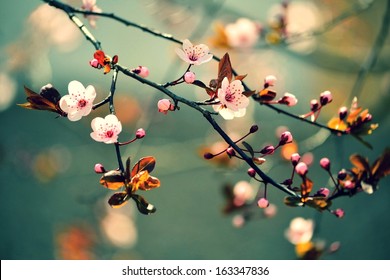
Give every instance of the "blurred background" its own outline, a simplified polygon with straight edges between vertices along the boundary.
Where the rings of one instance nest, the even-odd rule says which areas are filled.
[[[252,219],[243,224],[239,212],[225,215],[222,210],[226,203],[223,191],[224,184],[248,181],[255,189],[259,185],[250,181],[246,173],[247,167],[234,159],[227,163],[203,160],[202,152],[217,149],[221,140],[200,114],[183,105],[180,110],[163,115],[157,112],[157,101],[163,97],[161,93],[122,75],[117,78],[116,109],[123,128],[119,141],[131,139],[138,128],[143,127],[148,134],[145,138],[121,149],[124,160],[130,155],[134,161],[141,157],[151,155],[158,161],[153,174],[161,180],[161,187],[142,194],[158,209],[154,215],[144,216],[130,203],[119,209],[110,209],[106,200],[114,193],[99,184],[100,175],[94,173],[94,163],[102,163],[108,170],[117,168],[114,147],[93,141],[89,136],[91,118],[108,115],[108,107],[102,107],[77,123],[48,112],[26,110],[15,105],[25,102],[23,84],[38,92],[43,85],[51,83],[65,96],[69,81],[77,80],[86,85],[95,85],[98,101],[109,93],[111,77],[89,66],[94,50],[64,13],[35,0],[2,1],[0,33],[0,121],[1,127],[0,154],[0,218],[2,226],[0,233],[0,259],[297,259],[294,248],[284,235],[294,217],[313,219],[316,225],[314,237],[327,247],[335,241],[342,245],[336,253],[322,255],[326,259],[390,259],[390,233],[390,200],[389,177],[382,180],[378,191],[371,195],[363,193],[351,198],[346,197],[336,200],[333,207],[345,209],[345,218],[339,219],[327,212],[321,214],[310,208],[289,208],[283,204],[284,194],[272,187],[268,188],[268,198],[277,214],[268,214],[256,208]],[[314,188],[331,187],[328,176],[317,164],[322,157],[328,157],[332,163],[332,172],[351,167],[349,154],[359,153],[373,162],[388,145],[390,119],[388,115],[390,80],[390,54],[388,30],[383,27],[384,15],[389,1],[290,1],[287,12],[282,9],[279,1],[185,0],[110,1],[98,0],[96,4],[103,10],[183,39],[189,38],[194,44],[207,43],[212,53],[220,56],[229,51],[233,67],[241,74],[248,74],[246,82],[252,89],[261,90],[265,75],[275,75],[278,79],[275,89],[280,97],[285,91],[295,94],[300,102],[287,110],[298,115],[309,112],[309,101],[327,89],[333,93],[333,102],[323,109],[317,121],[324,124],[337,115],[338,107],[350,105],[353,96],[357,96],[361,107],[369,109],[379,127],[370,135],[363,138],[373,146],[371,150],[352,137],[327,136],[327,132],[277,113],[257,104],[251,104],[245,117],[227,122],[216,116],[219,123],[236,139],[247,132],[251,124],[258,123],[260,131],[246,140],[255,147],[277,143],[279,131],[288,128],[293,134],[300,153],[312,161],[309,173],[315,184]],[[87,18],[81,17],[108,55],[119,55],[119,63],[133,69],[142,64],[150,69],[149,79],[162,84],[182,76],[187,66],[174,52],[178,45],[141,31],[104,18],[96,19],[96,28],[90,27]],[[252,46],[229,46],[220,31],[241,17],[255,22],[260,35]],[[262,166],[268,174],[281,182],[291,173],[291,164],[277,152]],[[280,13],[286,13],[288,32],[310,35],[310,31],[315,30],[315,36],[304,36],[288,44],[280,41],[277,25]],[[179,95],[194,100],[205,100],[208,96],[199,88],[183,84],[171,89]],[[198,78],[206,83],[217,76],[217,62],[192,67]],[[356,87],[358,74],[370,55],[377,59],[374,67],[361,76]],[[67,2],[81,8],[82,0]]]

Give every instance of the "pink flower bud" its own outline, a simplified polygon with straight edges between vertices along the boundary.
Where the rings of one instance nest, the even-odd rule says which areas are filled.
[[[343,209],[339,208],[335,210],[334,209],[333,213],[336,217],[340,218],[344,218],[343,217],[345,213]]]
[[[315,99],[314,99],[310,101],[310,109],[313,113],[315,111],[319,108],[319,104],[317,100]]]
[[[195,73],[189,71],[185,73],[184,76],[184,80],[187,84],[191,84],[195,81],[196,77]]]
[[[247,172],[247,174],[251,177],[255,177],[256,176],[256,172],[253,168],[249,168]]]
[[[296,166],[300,160],[301,157],[300,156],[298,153],[294,153],[290,156],[292,157],[290,158],[293,165],[294,166]]]
[[[149,75],[149,69],[147,67],[143,66],[138,66],[137,68],[130,70],[134,73],[144,78],[148,77]]]
[[[90,61],[89,62],[90,66],[94,67],[92,68],[96,68],[98,69],[102,68],[102,67],[97,59],[93,58],[95,59],[93,59]]]
[[[345,118],[347,115],[348,111],[347,107],[343,106],[345,107],[341,107],[339,110],[339,119],[341,120],[345,119]]]
[[[344,183],[344,188],[349,189],[353,189],[355,187],[355,183],[349,180],[346,180]]]
[[[265,198],[260,198],[257,203],[259,208],[267,208],[269,205],[269,201]]]
[[[316,195],[319,196],[328,197],[330,192],[329,189],[325,188],[321,188],[317,191]]]
[[[249,132],[252,133],[256,133],[254,132],[258,131],[259,128],[258,125],[252,125]]]
[[[245,218],[241,215],[237,215],[233,217],[232,222],[233,226],[237,228],[240,228],[244,226],[245,224]]]
[[[268,145],[266,146],[259,152],[265,155],[269,155],[273,154],[275,150],[274,146],[270,145]]]
[[[205,159],[211,159],[215,156],[213,154],[209,153],[205,153],[204,156]]]
[[[141,139],[141,138],[145,137],[146,133],[144,129],[143,128],[139,128],[136,132],[136,137],[137,139]]]
[[[320,94],[320,102],[322,106],[323,106],[331,102],[332,100],[332,95],[330,91],[325,91]]]
[[[169,99],[162,99],[160,100],[159,100],[157,105],[158,107],[158,111],[162,113],[167,114],[168,110],[172,110],[173,103],[172,105],[171,102]]]
[[[96,165],[95,163],[94,171],[99,174],[103,173],[107,172],[106,171],[103,165],[99,163],[97,163]]]
[[[274,204],[270,203],[268,207],[264,208],[263,212],[265,217],[270,218],[274,217],[277,213],[277,206]]]
[[[367,113],[362,120],[364,122],[368,122],[372,120],[372,115],[368,113]]]
[[[292,142],[293,138],[292,134],[288,131],[286,131],[281,134],[280,139],[279,145],[286,145],[284,144],[290,143]]]
[[[307,174],[308,170],[308,169],[307,165],[303,162],[300,162],[296,165],[295,170],[300,176],[305,176]]]
[[[320,162],[320,166],[324,169],[328,171],[330,170],[330,160],[327,158],[325,157],[321,159]]]
[[[226,152],[230,157],[235,156],[236,152],[235,151],[232,147],[228,147],[230,148],[227,148]]]
[[[277,80],[277,78],[276,77],[272,75],[269,75],[265,77],[264,82],[264,87],[267,88],[269,86],[274,86]]]
[[[261,157],[253,157],[253,161],[256,165],[260,165],[266,162],[266,159],[265,159]]]
[[[278,101],[279,104],[284,104],[288,106],[292,106],[296,105],[298,101],[294,94],[289,93],[285,93],[283,97],[280,99]]]

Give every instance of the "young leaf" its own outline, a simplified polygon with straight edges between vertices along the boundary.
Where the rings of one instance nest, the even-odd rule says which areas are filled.
[[[127,202],[130,197],[128,196],[127,192],[119,192],[114,194],[109,198],[108,202],[110,206],[114,208],[118,208],[122,206]]]
[[[148,170],[143,170],[145,171],[141,171],[131,178],[132,192],[139,190],[137,189],[144,190],[144,191],[159,187],[160,185],[160,181],[156,177],[150,176]]]
[[[221,59],[219,63],[218,76],[218,84],[217,88],[220,88],[221,86],[222,80],[226,77],[228,78],[229,82],[232,80],[232,76],[233,76],[232,72],[232,68],[229,55],[230,54],[226,53],[225,54]]]
[[[138,210],[143,214],[148,215],[153,213],[156,212],[156,207],[146,201],[143,197],[139,195],[133,194],[131,197],[136,203]]]
[[[251,157],[254,157],[254,151],[251,145],[248,143],[244,141],[242,143],[248,151],[250,153]]]
[[[120,170],[112,170],[110,171],[109,171],[104,174],[103,175],[100,180],[100,184],[101,184],[107,188],[114,190],[116,190],[120,188],[125,185],[125,178]]]
[[[142,158],[134,165],[134,166],[131,172],[131,178],[132,178],[138,173],[145,170],[149,172],[149,173],[154,169],[155,165],[156,162],[154,157],[150,156]]]

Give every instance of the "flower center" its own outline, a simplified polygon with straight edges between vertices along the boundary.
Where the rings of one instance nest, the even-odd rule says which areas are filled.
[[[107,138],[111,138],[114,134],[115,133],[111,130],[107,130],[109,131],[105,131],[107,132],[105,133]]]
[[[195,54],[195,50],[193,50],[191,55],[189,55],[189,59],[192,61],[197,61],[198,59],[198,57],[196,53]]]
[[[87,103],[87,101],[83,99],[82,99],[78,101],[78,107],[85,107]]]
[[[232,93],[228,93],[225,95],[225,99],[227,102],[231,102],[235,99],[235,95],[231,94]]]

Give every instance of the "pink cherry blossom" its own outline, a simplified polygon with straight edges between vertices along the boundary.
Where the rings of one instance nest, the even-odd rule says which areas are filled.
[[[320,166],[324,169],[328,171],[330,170],[330,160],[327,158],[325,157],[321,159],[320,162]]]
[[[95,141],[102,142],[109,144],[117,142],[117,140],[118,136],[122,129],[122,126],[120,122],[115,115],[109,114],[111,115],[107,115],[104,119],[100,117],[98,117],[92,120],[91,125],[93,131],[90,135]]]
[[[298,153],[293,153],[291,156],[291,161],[294,167],[295,166],[298,164],[298,163],[301,157],[300,156]]]
[[[149,69],[147,67],[143,66],[138,66],[137,68],[130,70],[134,73],[144,78],[148,77],[149,75]]]
[[[136,137],[137,139],[141,139],[141,138],[145,137],[146,133],[144,129],[143,128],[139,128],[136,132]]]
[[[267,75],[269,76],[266,76],[264,80],[264,84],[268,86],[274,86],[277,80],[277,78],[276,77],[272,75]]]
[[[101,13],[102,11],[96,4],[96,0],[83,0],[82,3],[83,1],[82,9],[86,10],[87,11],[98,13]],[[93,15],[86,15],[85,17],[89,20],[89,24],[94,28],[96,27],[96,21],[98,17],[99,16]]]
[[[169,110],[174,110],[174,106],[169,99],[162,99],[158,101],[157,106],[158,107],[158,111],[164,114],[167,114]]]
[[[176,48],[176,52],[181,59],[190,64],[197,65],[210,61],[212,59],[213,55],[209,53],[209,49],[207,45],[202,44],[196,45],[195,46],[187,39],[186,38],[183,42],[182,49]]]
[[[280,104],[284,104],[288,106],[294,106],[296,105],[298,101],[296,97],[293,94],[286,92],[283,97],[278,100],[279,105]]]
[[[68,86],[68,90],[69,94],[62,97],[59,103],[60,107],[63,111],[67,113],[67,116],[70,121],[76,121],[80,120],[83,116],[87,116],[91,112],[94,100],[96,96],[96,92],[94,87],[90,85],[86,88],[78,81],[71,81]]]
[[[225,33],[227,38],[227,42],[230,47],[237,48],[250,48],[255,45],[259,38],[260,29],[258,25],[254,22],[246,18],[239,18],[235,23],[231,23],[226,25],[225,29]]]

